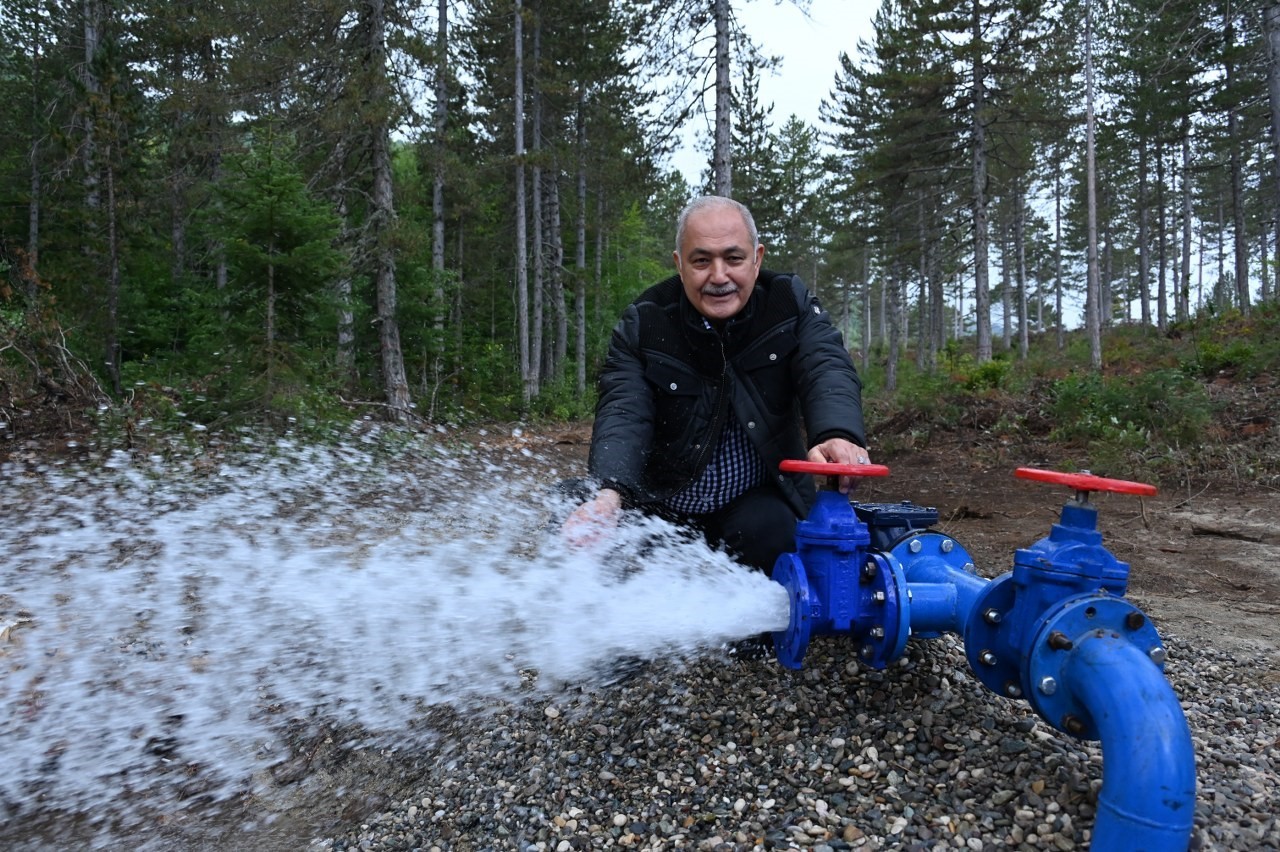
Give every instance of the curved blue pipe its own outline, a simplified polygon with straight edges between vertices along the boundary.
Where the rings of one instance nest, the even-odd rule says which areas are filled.
[[[1094,852],[1187,849],[1193,824],[1195,800],[1195,759],[1189,727],[1176,695],[1160,669],[1139,648],[1111,632],[1098,631],[1077,642],[1063,668],[1064,684],[1087,710],[1099,732],[1104,755],[1104,784],[1100,792],[1092,845]]]

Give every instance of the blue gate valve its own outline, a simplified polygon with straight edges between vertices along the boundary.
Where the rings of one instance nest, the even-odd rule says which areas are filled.
[[[851,635],[860,645],[859,655],[865,664],[881,669],[904,652],[907,637],[904,589],[905,583],[900,567],[869,550],[870,534],[867,525],[856,515],[847,497],[834,488],[821,491],[807,518],[796,525],[797,552],[781,555],[775,564],[771,577],[787,589],[790,605],[789,628],[772,634],[776,656],[784,666],[799,670],[812,637],[837,633]],[[852,465],[786,460],[780,466],[781,471],[819,474],[829,476],[886,476],[890,470],[886,466],[866,464]]]
[[[970,557],[955,539],[929,528],[938,513],[912,504],[854,504],[835,490],[822,491],[808,518],[796,525],[796,552],[779,557],[772,576],[789,592],[789,627],[773,634],[776,655],[782,665],[799,670],[811,637],[841,633],[853,637],[860,660],[879,670],[903,654],[908,637],[929,638],[948,632],[962,635],[970,667],[983,684],[1001,696],[1025,700],[1051,726],[1079,739],[1100,740],[1107,757],[1106,780],[1099,794],[1092,849],[1103,851],[1187,849],[1193,824],[1195,797],[1195,759],[1188,726],[1176,695],[1162,673],[1166,652],[1155,629],[1143,613],[1125,598],[1130,568],[1103,547],[1092,491],[1153,495],[1153,485],[1021,467],[1014,474],[1023,479],[1067,485],[1076,491],[1047,537],[1015,553],[1013,571],[990,581],[977,575]],[[780,469],[821,475],[884,476],[889,469],[876,465],[841,465],[788,461]]]

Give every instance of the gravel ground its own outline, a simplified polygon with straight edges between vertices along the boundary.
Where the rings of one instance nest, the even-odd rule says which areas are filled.
[[[287,759],[274,752],[243,797],[209,806],[183,792],[128,813],[128,791],[106,804],[46,800],[15,808],[0,795],[0,849],[98,848],[148,850],[352,850],[793,849],[1083,849],[1089,846],[1104,769],[1099,747],[1054,731],[1022,703],[994,696],[971,675],[958,638],[911,643],[906,657],[879,674],[859,666],[844,640],[818,640],[810,648],[804,671],[715,653],[696,659],[653,662],[621,682],[552,689],[531,683],[523,696],[476,706],[435,706],[371,746],[358,730],[330,728],[306,711]],[[1192,849],[1280,850],[1280,660],[1273,645],[1252,652],[1235,641],[1251,624],[1229,616],[1237,608],[1272,623],[1265,601],[1237,604],[1231,595],[1257,598],[1275,585],[1268,575],[1244,573],[1274,565],[1265,537],[1229,564],[1216,537],[1211,560],[1185,539],[1143,539],[1124,529],[1116,544],[1194,568],[1196,575],[1170,574],[1169,586],[1203,623],[1204,634],[1163,635],[1170,654],[1166,672],[1187,713],[1197,753],[1197,800]],[[361,549],[425,512],[397,515],[405,502],[478,526],[490,516],[448,511],[449,481],[436,470],[452,460],[445,454],[424,474],[395,469],[396,491],[347,473],[345,460],[307,480],[288,458],[281,483],[253,471],[242,498],[222,471],[176,477],[206,505],[231,490],[228,508],[208,520],[214,542],[258,541],[250,561],[274,558],[277,542],[300,548],[297,529],[338,530]],[[47,561],[60,572],[89,553],[119,575],[127,564],[144,579],[200,543],[187,541],[200,524],[171,533],[153,527],[185,506],[186,492],[116,490],[94,477],[66,481],[66,495],[39,479],[13,494],[35,536],[67,551],[34,554],[26,537],[11,537],[10,566]],[[0,590],[0,607],[18,620],[0,620],[0,658],[13,653],[31,627]],[[956,535],[1008,557],[1008,537],[993,538],[1002,515]],[[972,492],[993,506],[989,476],[943,500],[953,518]],[[1042,512],[1014,519],[1019,547],[1043,533]],[[1190,587],[1220,574],[1232,581],[1227,593]],[[382,638],[368,645],[392,660],[408,650]],[[498,471],[501,451],[522,455],[522,443],[484,452]],[[370,616],[387,618],[386,601],[373,595]],[[14,490],[23,483],[14,468],[3,471]],[[117,805],[131,819],[112,831]],[[357,454],[352,466],[382,468]],[[906,479],[900,493],[914,494],[919,486]],[[1249,503],[1270,517],[1262,496]],[[166,560],[154,541],[169,542]]]
[[[1087,849],[1105,769],[1099,744],[1079,742],[1046,726],[1025,704],[996,697],[970,676],[959,640],[946,638],[911,644],[908,655],[881,673],[859,667],[836,638],[815,641],[804,671],[792,672],[772,662],[710,657],[679,665],[659,662],[619,684],[498,707],[442,730],[441,748],[411,794],[338,836],[311,841],[312,850],[354,850],[789,849]],[[1280,680],[1265,656],[1236,656],[1165,637],[1170,651],[1167,673],[1187,712],[1197,754],[1197,803],[1192,849],[1280,849]]]

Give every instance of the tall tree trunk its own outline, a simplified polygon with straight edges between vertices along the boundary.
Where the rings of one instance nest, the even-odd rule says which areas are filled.
[[[397,314],[397,288],[393,234],[396,223],[394,202],[389,119],[385,115],[392,101],[386,66],[386,26],[384,0],[368,0],[367,12],[369,16],[368,36],[370,40],[368,55],[378,90],[373,98],[375,119],[369,127],[373,176],[372,215],[374,228],[376,297],[384,391],[392,419],[405,420],[411,414],[411,402],[404,364]]]
[[[514,107],[515,189],[515,264],[518,340],[520,372],[522,383],[522,398],[526,408],[536,394],[537,374],[531,369],[530,346],[526,208],[524,130],[523,12],[521,0],[515,0],[514,37]]]
[[[580,398],[586,393],[586,264],[587,148],[586,121],[586,87],[579,87],[576,115],[577,179],[577,207],[574,288],[575,388]]]
[[[1060,351],[1065,348],[1065,320],[1063,314],[1064,305],[1063,258],[1062,227],[1063,220],[1062,199],[1063,195],[1061,169],[1055,169],[1054,199],[1055,205],[1054,268],[1055,327],[1056,348]]]
[[[1102,366],[1100,314],[1100,286],[1098,260],[1095,141],[1094,77],[1092,43],[1092,3],[1087,0],[1085,16],[1086,133],[1087,254],[1086,328],[1090,344],[1090,359],[1092,370],[1100,370]]]
[[[713,159],[714,194],[726,197],[732,197],[731,121],[732,101],[729,54],[730,47],[729,30],[730,0],[713,0],[715,23],[716,78],[715,91],[715,133]]]
[[[861,366],[865,374],[870,365],[872,338],[871,283],[870,247],[865,245],[862,249],[862,272],[861,303],[862,325]]]
[[[1150,214],[1148,200],[1149,142],[1144,132],[1139,141],[1138,178],[1138,231],[1139,293],[1142,325],[1148,328],[1151,324],[1150,289]]]
[[[1267,77],[1270,123],[1270,139],[1272,151],[1273,204],[1271,217],[1275,231],[1273,242],[1276,249],[1274,268],[1274,294],[1280,299],[1280,1],[1266,4],[1263,15],[1264,28],[1268,46],[1267,57]]]
[[[25,284],[25,296],[34,303],[37,294],[38,270],[39,266],[41,207],[43,195],[40,162],[40,149],[41,129],[38,122],[42,112],[40,100],[41,66],[44,45],[41,15],[32,14],[31,80],[31,106],[32,126],[29,150],[29,169],[28,184],[29,190],[27,252],[25,269],[22,278]]]
[[[350,381],[355,382],[355,346],[353,284],[350,272],[344,266],[344,271],[335,282],[334,288],[337,306],[337,353],[336,362],[343,375]],[[351,238],[348,217],[348,209],[345,196],[340,196],[337,203],[337,210],[341,226],[340,245],[349,245]]]
[[[1157,142],[1156,149],[1157,176],[1156,181],[1156,203],[1157,245],[1156,249],[1157,271],[1157,318],[1158,326],[1163,332],[1169,325],[1168,309],[1168,283],[1167,272],[1168,268],[1167,241],[1168,230],[1167,217],[1168,211],[1165,188],[1165,151],[1163,142]]]
[[[268,239],[267,254],[267,283],[265,325],[266,359],[266,374],[263,401],[264,406],[269,412],[274,396],[274,388],[276,353],[276,307],[277,299],[275,282],[276,274],[274,234]]]
[[[101,90],[101,83],[97,75],[97,57],[100,46],[102,27],[104,23],[104,11],[101,0],[82,0],[84,51],[80,77],[88,101],[83,117],[83,140],[81,144],[81,159],[84,171],[84,187],[86,208],[92,212],[100,207],[100,167],[97,154],[97,124],[95,115]]]
[[[112,146],[109,142],[104,149],[105,166],[103,170],[106,182],[107,200],[106,218],[108,247],[108,265],[106,364],[114,395],[118,398],[122,392],[121,369],[121,347],[119,333],[119,305],[121,281],[120,250],[116,196],[116,172],[112,159]]]
[[[604,292],[603,259],[605,252],[605,231],[604,222],[605,206],[604,193],[602,189],[596,189],[596,230],[593,287],[593,291],[596,295],[594,302],[594,315],[597,320],[602,319],[605,299],[603,297]]]
[[[1231,183],[1237,306],[1246,316],[1250,311],[1250,298],[1247,238],[1245,225],[1244,170],[1241,151],[1242,145],[1238,106],[1228,105],[1228,124],[1227,133],[1229,149]],[[1225,47],[1224,54],[1225,88],[1229,93],[1235,86],[1236,70],[1233,52],[1235,48],[1235,14],[1232,4],[1228,1],[1225,16],[1224,39]]]
[[[973,0],[971,17],[973,58],[971,68],[973,77],[972,140],[972,208],[974,235],[974,271],[977,350],[976,357],[980,364],[992,359],[992,336],[989,287],[989,263],[987,193],[987,161],[985,117],[985,78],[986,74],[982,36],[982,2]]]
[[[885,377],[885,389],[892,392],[897,389],[897,371],[900,354],[902,334],[901,327],[902,310],[901,305],[904,273],[901,260],[895,258],[886,281],[884,300],[887,304],[886,309],[888,317],[888,341]]]
[[[1013,297],[1012,274],[1013,253],[1011,249],[1009,235],[1010,225],[1009,221],[999,221],[998,226],[998,234],[1000,246],[1000,273],[1001,277],[999,292],[1002,314],[1001,345],[1003,351],[1007,352],[1012,346],[1013,322]]]
[[[1217,232],[1217,281],[1214,288],[1214,300],[1217,310],[1221,311],[1229,308],[1232,303],[1232,292],[1227,290],[1225,263],[1226,216],[1223,198],[1219,195],[1218,201]]]
[[[554,325],[553,344],[550,351],[549,376],[556,380],[562,375],[567,353],[568,323],[564,282],[564,246],[562,222],[562,208],[560,196],[560,166],[558,156],[553,159],[551,172],[548,178],[548,220],[550,257],[548,270],[550,286],[549,294]]]
[[[530,371],[536,383],[532,396],[536,396],[540,391],[540,382],[546,376],[544,356],[546,265],[545,250],[546,244],[545,197],[547,192],[542,165],[543,113],[544,102],[541,87],[541,39],[542,31],[539,0],[533,0],[529,6],[533,19],[530,95],[532,110],[530,126],[531,140],[531,180],[533,196],[531,216],[533,227],[533,279],[531,287],[532,304],[530,354]]]
[[[448,115],[448,0],[438,0],[437,10],[436,53],[433,120],[434,138],[434,164],[432,203],[433,224],[432,231],[432,268],[438,273],[442,273],[445,267],[445,212],[444,197],[447,144],[446,136]],[[440,328],[443,322],[443,307],[444,297],[439,277],[437,277],[436,299],[437,307],[436,328]]]
[[[931,372],[929,346],[930,342],[929,331],[931,324],[929,314],[930,304],[928,298],[928,244],[925,232],[925,215],[923,193],[918,190],[915,194],[914,206],[916,210],[916,238],[920,247],[917,272],[919,283],[919,293],[917,302],[920,321],[918,325],[916,361],[917,368],[923,372]]]
[[[1026,360],[1029,353],[1029,319],[1028,314],[1026,250],[1025,229],[1026,207],[1020,180],[1014,182],[1015,193],[1014,204],[1014,248],[1016,260],[1016,272],[1019,354],[1020,360]]]
[[[1190,319],[1191,260],[1192,246],[1192,227],[1193,205],[1191,171],[1191,123],[1189,114],[1182,117],[1181,149],[1182,167],[1181,171],[1182,217],[1181,269],[1178,287],[1179,311],[1181,319]]]

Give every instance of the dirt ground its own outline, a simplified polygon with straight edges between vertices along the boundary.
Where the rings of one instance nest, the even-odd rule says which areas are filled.
[[[1280,681],[1280,492],[1265,489],[1243,490],[1218,486],[1187,493],[1162,490],[1152,498],[1099,492],[1091,498],[1099,507],[1099,526],[1106,548],[1130,566],[1129,597],[1152,618],[1161,634],[1233,651],[1263,651],[1272,662],[1264,677]],[[1056,469],[1043,459],[1010,459],[1007,464],[987,466],[976,460],[990,453],[970,453],[970,437],[958,432],[945,440],[932,440],[928,450],[873,456],[873,461],[890,466],[889,477],[864,481],[855,498],[867,502],[908,501],[939,510],[938,528],[952,535],[971,553],[981,574],[992,578],[1012,569],[1014,552],[1046,536],[1072,492],[1067,487],[1017,479],[1013,471],[1020,466]],[[545,434],[568,465],[579,464],[584,472],[591,425],[582,424]]]

